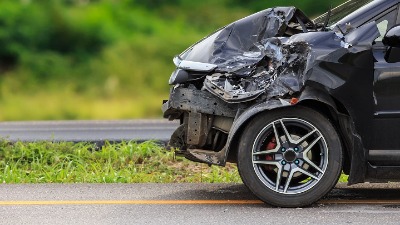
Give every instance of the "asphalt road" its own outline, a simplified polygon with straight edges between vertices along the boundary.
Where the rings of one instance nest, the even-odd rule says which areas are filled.
[[[106,140],[111,141],[134,140],[140,141],[147,140],[157,140],[165,142],[169,139],[171,135],[178,125],[176,121],[171,122],[167,120],[120,120],[116,121],[46,121],[24,122],[0,122],[0,137],[5,138],[11,141],[68,141],[78,142],[80,141],[101,142]]]
[[[289,209],[271,207],[260,202],[241,184],[67,184],[50,184],[16,185],[2,184],[0,188],[0,224],[147,224],[310,224],[399,224],[400,214],[400,185],[396,184],[387,185],[363,185],[350,188],[340,185],[336,188],[324,199],[310,207]]]

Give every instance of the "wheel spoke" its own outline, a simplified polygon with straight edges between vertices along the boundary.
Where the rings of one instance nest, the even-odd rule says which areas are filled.
[[[295,172],[296,172],[296,169],[292,169],[290,172],[289,176],[287,177],[286,182],[284,187],[284,191],[282,192],[286,193],[289,187],[291,181]]]
[[[293,140],[286,127],[284,124],[282,119],[280,120],[279,120],[282,127],[284,131],[285,135],[285,136],[290,143],[297,145],[302,143],[303,142],[309,137],[317,131],[317,129],[315,128],[311,131],[299,139],[297,140]]]
[[[257,152],[253,153],[253,155],[262,155],[266,154],[277,153],[281,147],[281,145],[278,133],[276,127],[274,123],[271,123],[273,127],[275,139],[277,144],[275,148],[273,149]]]
[[[308,164],[317,170],[322,174],[324,174],[323,170],[313,163],[308,157],[305,157],[303,158],[307,163]]]
[[[257,160],[252,162],[254,163],[252,164],[256,164],[269,165],[274,165],[278,167],[279,167],[281,166],[279,162],[280,161],[271,161]]]
[[[289,141],[291,143],[293,143],[293,140],[290,135],[284,124],[282,119],[279,120],[282,127],[284,131],[284,134],[288,142]]]
[[[274,153],[278,152],[274,149],[270,150],[267,150],[253,153],[253,155],[265,155]]]
[[[318,130],[315,129],[313,130],[304,136],[299,139],[295,141],[293,140],[291,141],[292,143],[297,145],[300,144],[313,134]]]
[[[272,124],[274,131],[275,139],[277,143],[277,145],[275,149],[277,151],[280,149],[281,145],[281,141],[280,141],[278,133],[274,122]]]
[[[277,176],[276,181],[275,191],[279,191],[279,187],[281,182],[283,171],[283,166],[279,165],[281,166],[278,166]]]
[[[320,136],[314,140],[311,144],[309,144],[303,152],[303,157],[304,161],[305,161],[311,166],[317,170],[322,174],[324,173],[322,169],[309,159],[308,154],[310,150],[311,152],[311,148],[320,140],[321,140],[322,136]]]
[[[276,166],[278,170],[277,172],[277,176],[276,180],[275,189],[277,191],[279,191],[279,188],[281,181],[283,170],[283,166],[277,161],[263,161],[257,160],[259,161],[253,161],[254,164],[271,165]]]
[[[318,181],[319,181],[319,178],[307,171],[299,167],[297,169],[296,167],[296,172],[300,172]]]
[[[316,139],[303,150],[303,155],[306,155],[311,149],[322,137],[323,136],[318,136]]]
[[[302,173],[310,177],[315,180],[319,181],[319,179],[318,177],[303,169],[299,167],[293,169],[291,169],[290,173],[286,181],[284,189],[284,193],[287,193],[287,191],[289,187],[291,181],[295,173],[298,172]]]

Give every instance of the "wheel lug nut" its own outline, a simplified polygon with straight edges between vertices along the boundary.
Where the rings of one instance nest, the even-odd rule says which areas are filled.
[[[299,164],[300,162],[297,158],[295,161],[295,164]]]
[[[284,148],[283,146],[281,149],[282,152],[285,152],[286,150],[285,146]]]
[[[300,148],[296,147],[295,146],[294,151],[298,152],[296,151],[299,151],[299,149]]]
[[[287,163],[287,162],[283,160],[281,163],[282,165],[286,165]]]

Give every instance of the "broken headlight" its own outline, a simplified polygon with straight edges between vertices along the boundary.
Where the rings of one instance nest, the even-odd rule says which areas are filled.
[[[170,78],[169,80],[169,84],[172,85],[173,85],[186,82],[189,78],[189,75],[187,71],[178,68],[172,73]]]

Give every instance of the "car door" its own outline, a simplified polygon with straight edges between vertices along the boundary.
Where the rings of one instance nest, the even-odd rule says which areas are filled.
[[[373,129],[372,146],[370,146],[370,160],[377,164],[381,164],[400,165],[400,78],[400,48],[394,48],[386,46],[382,43],[382,39],[388,30],[398,23],[398,6],[390,8],[383,16],[375,19],[377,23],[381,36],[376,39],[372,50],[375,58],[374,82],[373,86],[374,106],[374,115],[371,129]]]

